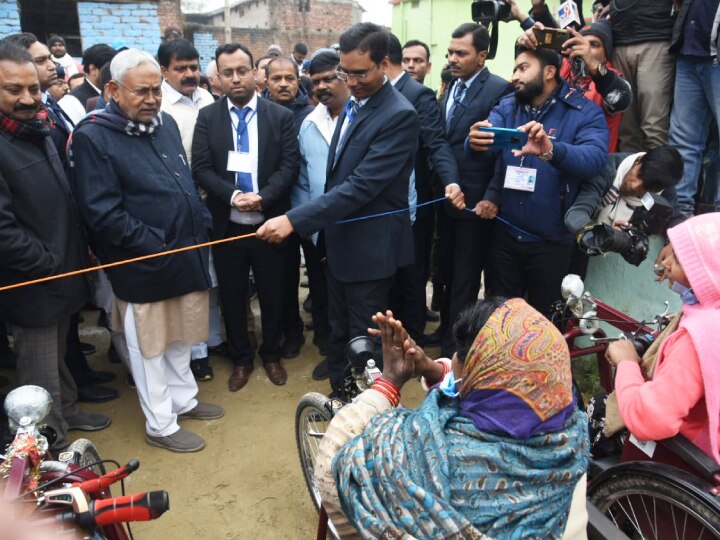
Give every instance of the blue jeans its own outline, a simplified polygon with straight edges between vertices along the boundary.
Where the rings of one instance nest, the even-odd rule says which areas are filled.
[[[684,176],[676,187],[679,211],[684,215],[689,216],[693,215],[695,205],[694,198],[697,192],[699,176],[702,168],[703,156],[708,136],[710,123],[713,117],[717,120],[720,116],[720,65],[713,64],[713,59],[679,55],[677,62],[673,109],[672,108],[669,136],[669,144],[678,149],[684,160]],[[717,176],[708,180],[714,182],[717,187],[720,180]],[[720,201],[720,196],[716,198],[716,206]]]

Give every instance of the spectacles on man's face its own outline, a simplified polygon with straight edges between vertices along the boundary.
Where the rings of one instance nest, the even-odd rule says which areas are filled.
[[[157,98],[162,97],[162,88],[160,85],[156,86],[135,88],[135,89],[130,88],[117,81],[114,81],[117,85],[132,93],[138,97],[144,99],[151,96]]]
[[[323,83],[327,85],[332,84],[332,83],[340,78],[339,75],[335,74],[337,75],[332,75],[325,77],[317,79],[312,79],[312,83],[314,87],[316,87]]]
[[[219,71],[219,76],[230,81],[236,73],[240,78],[244,78],[252,74],[252,69],[245,67],[235,68],[237,69],[227,68]]]
[[[368,76],[372,70],[378,67],[378,64],[374,64],[373,67],[367,70],[350,72],[344,70],[340,68],[336,70],[336,77],[345,82],[349,79],[359,80],[363,80],[368,77]]]

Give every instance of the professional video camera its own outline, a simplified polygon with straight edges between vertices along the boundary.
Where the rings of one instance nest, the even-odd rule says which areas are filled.
[[[664,198],[657,194],[647,193],[653,200],[653,204],[648,208],[641,206],[635,210],[628,224],[616,229],[606,224],[600,224],[584,228],[577,236],[577,241],[581,250],[588,255],[595,255],[615,252],[619,254],[629,263],[638,266],[647,257],[649,246],[649,235],[662,233],[666,228],[672,213],[672,207]]]
[[[474,0],[471,7],[472,13],[472,17],[474,21],[488,27],[491,23],[500,21],[509,22],[511,17],[511,5],[504,0]]]
[[[509,22],[511,18],[511,5],[504,0],[473,0],[471,7],[471,11],[472,19],[477,23],[487,27],[490,33],[490,44],[488,50],[488,59],[493,59],[496,53],[499,36],[498,35],[498,21]]]

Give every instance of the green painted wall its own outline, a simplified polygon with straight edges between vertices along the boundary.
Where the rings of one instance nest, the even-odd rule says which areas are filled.
[[[410,39],[419,39],[427,43],[431,48],[431,60],[433,67],[430,76],[425,81],[426,85],[437,90],[439,86],[441,69],[446,62],[445,56],[452,31],[463,22],[471,22],[471,0],[406,0],[393,6],[392,31],[402,43]],[[518,22],[514,21],[508,23],[500,23],[498,52],[495,59],[488,62],[488,67],[492,72],[509,80],[514,64],[514,43],[522,32]],[[524,10],[530,11],[530,0],[518,0]],[[560,3],[555,1],[549,3],[552,7]]]

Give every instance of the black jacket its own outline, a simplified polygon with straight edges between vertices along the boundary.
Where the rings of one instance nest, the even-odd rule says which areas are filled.
[[[458,165],[447,141],[441,121],[437,102],[434,92],[429,88],[419,83],[405,72],[395,84],[395,89],[401,93],[411,104],[419,115],[420,125],[420,136],[419,145],[415,160],[415,183],[418,204],[426,202],[434,198],[431,187],[433,171],[438,175],[443,185],[459,182]],[[431,206],[426,206],[417,209],[417,218],[433,216],[433,210]]]
[[[614,46],[661,41],[670,41],[673,31],[673,26],[675,18],[672,14],[673,8],[673,0],[612,0],[610,14]]]
[[[603,198],[613,184],[618,168],[624,159],[633,154],[629,153],[617,153],[609,155],[605,167],[597,174],[582,181],[578,194],[573,204],[566,213],[564,219],[565,225],[572,234],[576,234],[591,221],[595,213],[601,205]],[[676,190],[674,186],[664,190],[662,195],[674,209],[676,205]]]
[[[208,192],[206,203],[213,217],[212,239],[224,238],[226,232],[231,209],[230,199],[235,189],[235,173],[227,171],[228,152],[234,148],[230,115],[226,97],[200,110],[195,128],[192,147],[192,168],[195,181]],[[258,139],[258,192],[262,199],[262,211],[266,219],[284,214],[290,207],[289,193],[292,185],[296,182],[299,170],[299,150],[293,115],[287,108],[258,97],[257,105]]]
[[[293,113],[296,131],[296,135],[298,135],[303,121],[313,111],[314,107],[310,104],[307,92],[303,86],[299,85],[298,91],[294,100],[287,104],[278,104],[283,106]],[[270,97],[269,90],[266,89],[261,96],[270,101],[272,101]]]
[[[299,235],[304,237],[322,229],[329,270],[337,280],[347,283],[379,280],[395,275],[397,268],[414,263],[414,249],[409,214],[405,211],[381,217],[336,225],[337,221],[398,210],[407,209],[409,180],[414,163],[420,129],[418,115],[408,101],[387,82],[358,111],[353,122],[348,126],[342,145],[338,153],[338,140],[346,115],[344,111],[339,117],[328,154],[326,191],[324,195],[292,209],[287,215]]]
[[[77,98],[85,108],[88,100],[92,97],[96,97],[101,95],[86,79],[81,85],[69,94]]]
[[[162,113],[163,124],[152,136],[131,136],[93,122],[80,124],[74,131],[71,142],[74,163],[73,182],[80,209],[90,234],[92,248],[102,264],[207,242],[210,218],[196,191],[175,121],[167,113]],[[119,299],[134,303],[155,302],[210,288],[211,284],[208,269],[209,250],[203,248],[107,269],[114,292]]]
[[[0,135],[0,286],[7,285],[81,269],[88,266],[87,247],[82,225],[71,190],[56,150],[49,136],[39,144],[15,138],[1,130]],[[87,275],[60,279],[0,293],[0,316],[9,323],[33,327],[50,326],[79,311],[90,297]]]
[[[469,133],[470,128],[475,122],[487,119],[492,109],[502,97],[512,92],[513,88],[508,81],[490,73],[489,69],[485,68],[472,83],[463,100],[454,114],[446,135],[459,169],[459,184],[465,196],[465,201],[468,208],[474,208],[477,203],[484,198],[485,191],[494,175],[496,156],[491,152],[473,152],[469,155],[465,151],[465,140]],[[447,212],[455,219],[477,219],[472,213],[455,209],[447,201],[444,205]],[[448,88],[440,105],[441,121],[445,127],[447,99],[453,99],[454,84]]]

